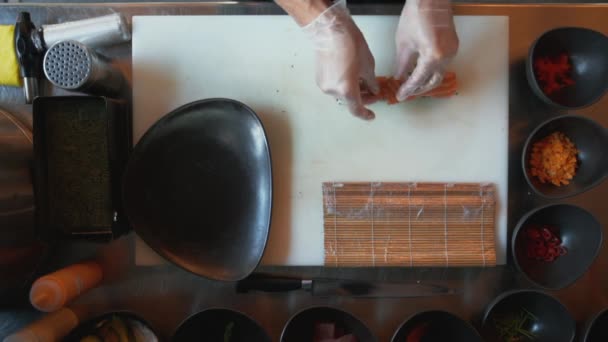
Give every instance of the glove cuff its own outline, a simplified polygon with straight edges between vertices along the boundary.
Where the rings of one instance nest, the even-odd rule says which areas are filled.
[[[430,10],[447,10],[451,9],[451,0],[407,0],[405,7],[415,8],[419,11]]]
[[[317,31],[323,31],[331,28],[335,26],[337,22],[341,21],[340,19],[346,18],[350,18],[350,13],[347,7],[346,0],[337,0],[329,7],[324,11],[315,19],[307,25],[302,28],[305,33],[314,35]]]

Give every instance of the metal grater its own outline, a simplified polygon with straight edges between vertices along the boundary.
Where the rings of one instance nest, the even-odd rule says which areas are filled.
[[[111,65],[109,60],[94,51],[82,43],[74,41],[62,41],[55,44],[46,52],[43,63],[44,72],[48,80],[55,86],[69,90],[82,91],[90,94],[99,95],[114,96],[119,95],[124,83],[122,74]]]

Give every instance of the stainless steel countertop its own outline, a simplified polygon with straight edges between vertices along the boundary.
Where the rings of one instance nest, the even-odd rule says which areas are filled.
[[[404,268],[326,269],[319,267],[261,267],[260,271],[297,275],[399,281],[428,281],[465,288],[464,294],[449,297],[398,299],[315,298],[306,293],[236,295],[233,290],[234,284],[219,283],[199,278],[172,266],[136,267],[133,263],[133,235],[103,246],[84,243],[56,246],[46,268],[61,266],[88,256],[96,255],[105,265],[108,271],[103,285],[82,297],[75,306],[91,315],[110,310],[130,310],[144,317],[166,338],[170,337],[178,324],[190,314],[211,307],[228,307],[247,313],[260,322],[274,340],[278,340],[284,324],[295,312],[312,305],[332,305],[349,311],[364,321],[381,341],[388,341],[400,323],[415,312],[430,309],[440,309],[450,311],[477,324],[484,308],[492,298],[503,290],[532,286],[508,266],[484,269],[410,269]],[[523,62],[529,46],[538,35],[551,28],[559,26],[585,26],[608,34],[608,5],[507,5],[457,4],[456,15],[505,15],[510,17],[510,86],[509,227],[510,231],[525,211],[549,202],[532,194],[523,177],[520,164],[521,148],[529,132],[540,122],[560,113],[545,106],[533,95],[526,82]],[[0,24],[13,23],[18,11],[28,10],[37,24],[89,17],[117,11],[129,16],[136,15],[272,14],[282,13],[273,3],[197,3],[130,3],[128,4],[0,5]],[[608,255],[608,248],[603,248],[598,258],[589,271],[575,284],[563,290],[553,292],[566,306],[578,322],[583,322],[596,312],[608,306]],[[608,198],[608,183],[604,183],[590,191],[562,202],[577,204],[592,212],[604,225],[608,227],[608,208],[603,199]],[[31,107],[22,105],[21,89],[0,88],[0,107],[17,114],[27,123],[31,124]],[[0,339],[36,315],[25,308],[0,309]],[[608,95],[595,105],[577,112],[608,126]],[[353,14],[399,14],[399,5],[359,5],[351,7]],[[116,59],[126,74],[130,75],[130,44],[102,51]],[[62,92],[51,90],[55,95]]]

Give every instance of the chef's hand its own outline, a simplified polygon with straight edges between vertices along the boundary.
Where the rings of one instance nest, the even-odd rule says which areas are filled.
[[[316,53],[316,82],[320,89],[346,105],[352,114],[363,119],[369,120],[375,117],[374,113],[363,105],[361,93],[362,89],[375,94],[380,90],[374,74],[375,61],[361,32],[355,24],[352,19],[346,5],[346,0],[339,0],[330,6],[324,1],[325,7],[319,14],[314,12],[322,6],[317,6],[320,0],[307,1],[277,0],[277,2],[293,16],[313,42]],[[308,7],[302,8],[298,3],[308,3]],[[312,17],[311,12],[318,15]]]
[[[395,38],[397,55],[396,54],[397,69],[395,78],[402,79],[407,79],[401,86],[397,93],[397,99],[402,102],[410,96],[417,95],[428,91],[440,85],[442,81],[446,66],[457,53],[459,42],[455,29],[450,0],[407,0],[400,18]]]

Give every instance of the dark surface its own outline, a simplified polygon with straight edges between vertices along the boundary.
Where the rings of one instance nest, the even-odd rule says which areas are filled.
[[[237,293],[246,293],[254,291],[271,292],[283,292],[296,290],[300,290],[303,288],[302,283],[302,279],[285,277],[275,277],[271,275],[259,274],[253,274],[248,277],[238,282],[236,288]]]
[[[343,279],[339,280],[335,279],[326,279],[318,278],[305,280],[297,278],[283,277],[255,273],[245,279],[237,283],[237,293],[260,292],[277,293],[298,290],[305,290],[309,292],[314,296],[328,297],[339,296],[348,296],[364,298],[394,298],[417,297],[445,295],[452,295],[460,293],[462,289],[458,290],[430,283],[428,284],[418,282],[414,283],[408,283],[394,282],[390,283],[376,282],[369,282]]]
[[[120,318],[125,324],[129,321],[137,322],[141,326],[146,327],[143,329],[147,329],[146,336],[152,335],[158,339],[158,335],[154,331],[148,322],[147,322],[140,317],[130,312],[110,312],[88,320],[80,324],[67,336],[61,341],[66,342],[80,342],[84,337],[95,334],[97,331],[98,324],[106,320],[116,317]],[[145,342],[153,342],[155,341],[149,340]]]
[[[233,323],[229,342],[270,342],[270,338],[260,325],[251,318],[239,312],[226,309],[210,309],[195,314],[187,319],[179,326],[171,340],[174,342],[198,342],[202,341],[211,342],[224,342],[227,328],[229,324]]]
[[[124,194],[125,210],[134,229],[153,249],[177,265],[196,274],[212,279],[233,281],[242,279],[253,271],[262,257],[268,237],[272,202],[272,185],[271,164],[268,143],[261,123],[253,111],[239,102],[223,99],[212,99],[187,104],[166,115],[150,128],[137,144],[127,166],[124,182]]]
[[[594,318],[590,320],[589,324],[587,325],[582,338],[582,341],[587,342],[603,342],[608,341],[608,309],[606,309],[597,314]]]
[[[605,0],[519,0],[515,1],[497,0],[486,0],[482,1],[476,0],[453,0],[454,3],[487,4],[525,4],[548,3],[554,4],[557,3],[567,4],[576,3],[603,3]],[[25,3],[70,3],[74,4],[85,3],[116,3],[118,0],[0,0],[0,3]],[[164,0],[125,0],[120,3],[142,3],[146,2],[159,3],[175,3],[212,2],[215,0],[174,0],[170,1]],[[384,0],[380,1],[368,0],[348,0],[349,5],[357,4],[358,5],[363,4],[367,5],[374,4],[390,4],[401,5],[405,3],[405,0]],[[274,0],[247,0],[243,1],[238,1],[238,3],[247,5],[258,4],[265,4],[272,3]]]
[[[371,332],[368,327],[357,318],[346,312],[333,307],[311,307],[300,312],[293,316],[286,324],[281,337],[281,342],[308,342],[313,341],[315,329],[315,325],[321,323],[334,323],[336,331],[340,331],[346,334],[354,334],[359,342],[371,342],[376,341],[376,338]]]
[[[571,285],[586,272],[597,256],[603,243],[603,229],[600,223],[588,212],[576,206],[562,204],[560,205],[551,205],[535,209],[525,215],[515,227],[512,244],[514,258],[516,266],[532,281],[542,287],[553,289],[559,289]],[[562,244],[568,250],[567,254],[559,257],[552,262],[537,261],[528,257],[526,253],[526,240],[525,228],[531,225],[550,225],[558,228]]]
[[[503,293],[493,300],[488,306],[484,315],[483,321],[482,332],[484,339],[488,342],[501,341],[498,337],[494,328],[494,319],[502,315],[519,313],[523,308],[535,316],[537,321],[526,329],[536,336],[535,342],[568,342],[573,341],[575,333],[575,325],[574,321],[567,310],[558,300],[551,296],[540,291],[528,290],[515,290]]]
[[[600,99],[608,89],[608,46],[608,37],[598,32],[586,28],[569,27],[555,29],[545,33],[531,46],[528,58],[526,63],[527,77],[533,91],[541,100],[550,105],[558,108],[571,109],[587,107]],[[575,84],[564,88],[550,95],[544,94],[537,81],[534,70],[534,60],[539,57],[556,57],[563,53],[566,53],[572,66],[571,76]]]
[[[417,298],[387,298],[365,299],[342,296],[327,298],[315,297],[304,291],[295,291],[285,294],[235,294],[234,284],[212,281],[170,265],[144,266],[135,261],[135,233],[105,245],[96,245],[84,242],[58,244],[37,274],[41,274],[93,256],[103,264],[105,272],[103,285],[81,296],[74,305],[88,310],[94,315],[117,310],[132,311],[149,321],[165,340],[171,336],[180,322],[194,313],[213,307],[226,307],[246,313],[261,324],[274,341],[278,341],[286,321],[296,313],[313,305],[338,307],[360,318],[381,341],[389,341],[400,324],[414,313],[429,310],[447,310],[479,327],[484,308],[497,295],[505,290],[535,286],[519,272],[515,271],[510,257],[508,265],[488,268],[417,268],[395,267],[361,268],[339,268],[261,265],[257,271],[305,278],[337,278],[376,282],[429,282],[464,289],[460,295]],[[523,145],[530,132],[540,123],[561,113],[545,104],[532,93],[525,76],[525,61],[530,46],[535,39],[549,29],[566,26],[585,26],[608,35],[608,5],[502,5],[464,4],[454,5],[455,15],[504,15],[509,17],[509,201],[508,216],[509,238],[514,226],[526,211],[555,201],[536,195],[528,185],[522,172],[521,159]],[[282,14],[273,3],[251,5],[196,2],[192,3],[143,4],[137,3],[123,4],[7,5],[0,8],[0,23],[13,24],[19,11],[28,10],[37,26],[119,12],[129,19],[134,15],[185,15],[234,14],[251,15]],[[608,305],[608,247],[604,246],[588,272],[571,286],[551,293],[563,303],[577,322],[585,322]],[[568,198],[565,202],[577,205],[593,213],[604,226],[608,226],[608,211],[605,199],[608,195],[608,181],[584,193]],[[23,296],[19,307],[0,306],[0,338],[40,316],[27,305],[27,296]],[[0,106],[14,113],[25,123],[31,125],[31,107],[23,105],[23,90],[18,88],[0,87]],[[100,49],[103,54],[113,58],[128,78],[131,73],[131,43]],[[575,112],[608,127],[608,96],[604,96],[598,103]],[[353,14],[399,15],[402,4],[386,5],[349,5]],[[279,153],[289,153],[289,128],[275,123],[266,128],[283,130]],[[46,94],[65,95],[65,91],[51,87]]]
[[[531,133],[524,146],[522,154],[522,167],[526,179],[534,191],[539,195],[554,199],[558,199],[577,195],[591,189],[605,179],[608,174],[608,129],[607,129],[591,119],[577,115],[564,115],[547,120],[541,124]],[[530,156],[534,143],[557,131],[564,133],[574,144],[578,151],[577,157],[578,161],[576,173],[568,185],[558,187],[549,183],[541,184],[538,179],[530,174]]]
[[[45,246],[37,239],[32,229],[33,223],[34,199],[30,173],[33,154],[32,131],[11,114],[0,109],[0,308],[5,308],[14,305],[21,305],[21,300],[27,296],[29,288],[26,287],[37,275],[41,261],[48,257]],[[0,312],[0,323],[3,315]],[[2,322],[0,328],[2,331]]]
[[[415,329],[422,329],[421,326],[426,326],[423,329],[425,332],[419,342],[442,342],[446,341],[457,342],[470,342],[481,341],[481,338],[475,329],[467,322],[451,313],[443,311],[427,311],[416,314],[405,321],[398,329],[392,339],[393,342],[403,342],[408,341],[408,336],[415,334]]]

